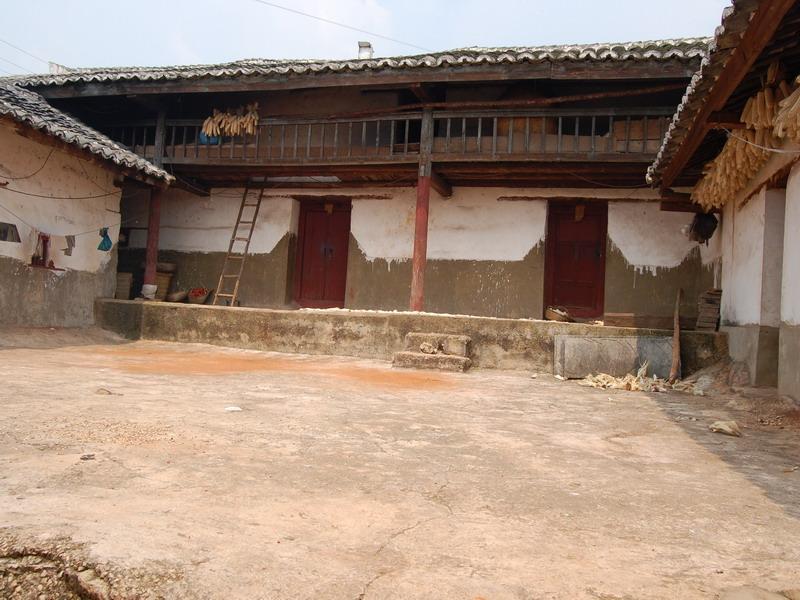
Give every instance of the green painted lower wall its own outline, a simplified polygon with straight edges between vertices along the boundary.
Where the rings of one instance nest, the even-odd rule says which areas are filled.
[[[81,327],[93,324],[94,320],[93,306],[96,298],[113,297],[115,287],[116,247],[111,252],[110,261],[96,272],[78,271],[55,271],[44,268],[32,267],[14,258],[0,257],[0,324],[42,327]]]
[[[292,277],[294,262],[295,236],[287,233],[269,254],[256,254],[248,256],[240,285],[239,301],[241,306],[260,307],[285,307],[291,305]],[[188,289],[196,287],[216,289],[225,257],[225,252],[184,252],[162,249],[159,253],[159,261],[175,263],[177,268],[171,286],[171,291]],[[133,295],[136,295],[141,288],[145,253],[144,249],[119,249],[119,271],[134,273]]]
[[[699,248],[694,248],[677,268],[659,268],[654,272],[638,269],[628,263],[620,251],[609,241],[607,249],[605,280],[605,313],[632,313],[644,321],[649,320],[648,326],[671,327],[678,288],[683,289],[683,299],[680,312],[683,320],[692,322],[696,321],[698,310],[697,306],[699,295],[714,286],[713,269],[702,264]]]
[[[430,312],[513,318],[541,318],[543,313],[544,254],[542,245],[535,248],[521,261],[428,260],[425,277],[425,311]],[[410,295],[411,261],[368,260],[359,247],[355,239],[351,237],[348,262],[346,308],[360,309],[407,310]]]

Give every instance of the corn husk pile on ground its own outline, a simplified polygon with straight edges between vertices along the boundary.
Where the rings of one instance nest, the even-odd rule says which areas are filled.
[[[692,200],[707,210],[721,207],[736,196],[766,163],[770,156],[770,150],[779,146],[782,139],[788,138],[800,142],[800,88],[795,89],[780,78],[780,67],[775,63],[769,69],[766,86],[747,101],[739,119],[746,127],[729,132],[729,138],[720,154],[704,168],[704,176],[692,191]]]
[[[230,136],[239,136],[243,134],[255,135],[259,121],[258,104],[259,103],[255,102],[244,107],[240,107],[234,111],[230,109],[224,112],[214,109],[212,115],[205,120],[202,127],[203,133],[210,137],[216,137],[221,135]]]
[[[648,364],[646,360],[635,374],[628,374],[621,378],[606,374],[589,375],[582,380],[579,385],[604,389],[617,389],[629,391],[657,392],[678,391],[700,395],[704,395],[703,391],[690,382],[680,381],[673,383],[655,376],[651,377],[647,375]]]

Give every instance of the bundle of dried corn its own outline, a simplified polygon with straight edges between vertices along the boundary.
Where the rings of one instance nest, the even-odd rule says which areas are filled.
[[[235,113],[229,109],[224,113],[214,108],[212,115],[205,120],[202,127],[203,133],[210,137],[215,137],[220,135],[235,136],[239,136],[243,134],[254,135],[259,121],[258,102],[246,105],[246,108],[239,107]]]
[[[655,376],[647,377],[648,362],[645,362],[638,371],[636,375],[628,374],[621,378],[606,374],[589,375],[580,382],[581,385],[603,389],[618,389],[630,391],[659,392],[665,392],[671,390],[703,395],[702,391],[696,388],[692,383],[679,381],[672,384]]]
[[[692,192],[692,200],[706,210],[722,207],[747,185],[750,180],[766,162],[769,157],[769,148],[775,147],[776,142],[769,130],[764,128],[755,130],[751,129],[738,130],[731,135],[719,155],[704,168],[704,175]]]
[[[774,120],[774,135],[783,139],[787,138],[800,143],[800,86],[790,94],[787,94],[785,98],[779,102],[779,107],[778,112]],[[795,84],[800,84],[800,77],[795,80]]]

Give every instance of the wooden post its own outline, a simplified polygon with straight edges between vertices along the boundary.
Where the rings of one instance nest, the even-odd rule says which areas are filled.
[[[160,224],[161,198],[162,189],[153,188],[150,195],[145,268],[143,285],[155,285],[158,256],[158,248]],[[153,163],[159,167],[163,166],[163,162],[166,134],[166,109],[161,109],[158,113],[156,124],[154,144],[154,154]]]
[[[158,258],[158,247],[160,224],[161,199],[162,189],[152,188],[149,204],[149,213],[147,235],[146,258],[144,277],[144,285],[155,285],[156,281],[156,269]]]
[[[412,262],[412,279],[411,284],[410,307],[411,311],[422,311],[424,306],[424,282],[427,253],[428,221],[432,170],[431,153],[433,142],[433,115],[431,109],[426,109],[423,113],[421,127],[420,149],[415,222],[415,231]]]

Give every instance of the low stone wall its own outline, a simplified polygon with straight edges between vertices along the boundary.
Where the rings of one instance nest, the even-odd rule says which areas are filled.
[[[279,310],[201,306],[165,303],[98,299],[94,308],[97,325],[130,338],[202,343],[279,352],[339,355],[390,360],[394,352],[402,350],[405,334],[416,331],[467,335],[471,337],[473,365],[484,368],[530,369],[542,372],[553,372],[554,336],[558,334],[583,335],[592,337],[669,335],[662,330],[623,328],[557,322],[446,315],[359,311],[315,310]],[[724,334],[697,332],[684,332],[681,339],[685,374],[727,357],[727,340]]]

